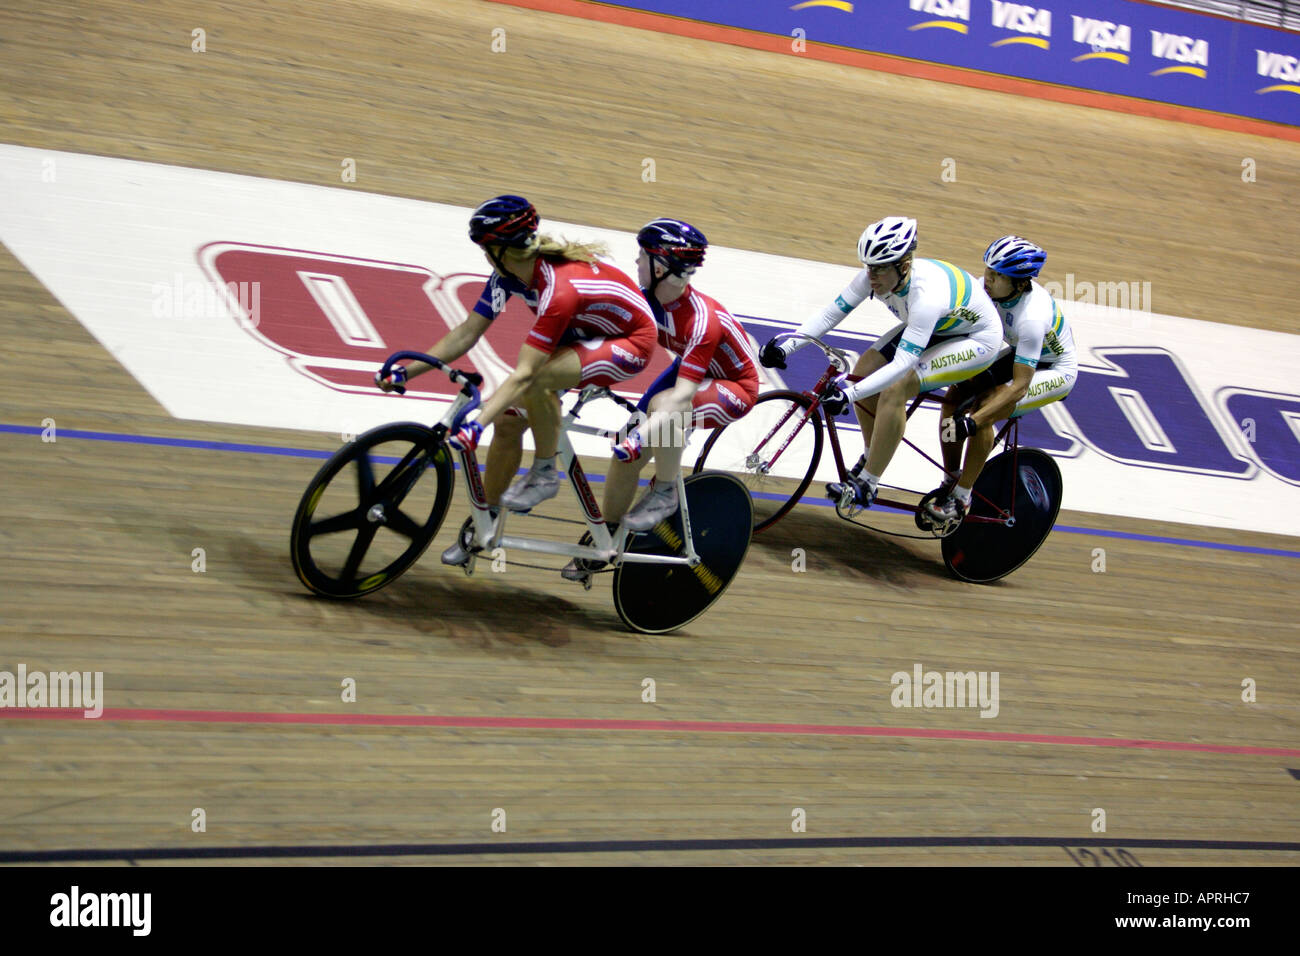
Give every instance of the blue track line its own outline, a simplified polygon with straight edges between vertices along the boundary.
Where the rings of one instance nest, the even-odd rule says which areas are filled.
[[[187,448],[324,460],[335,452],[288,448],[277,446],[136,435],[68,429],[59,429],[57,437],[123,443]],[[1230,544],[1193,539],[1057,525],[1053,530],[1059,532],[1242,553],[1293,558],[1300,558],[1300,551]],[[0,433],[39,436],[44,432],[44,428],[0,423]],[[833,508],[832,502],[806,496],[800,504]],[[757,497],[772,500],[780,500],[779,496],[759,493]],[[588,475],[590,482],[604,482],[604,476]]]

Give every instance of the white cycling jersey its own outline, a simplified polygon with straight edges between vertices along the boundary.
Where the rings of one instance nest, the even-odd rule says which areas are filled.
[[[1026,365],[1031,369],[1052,367],[1060,369],[1077,368],[1077,358],[1070,326],[1059,306],[1049,292],[1034,280],[1026,291],[1016,298],[1005,302],[994,302],[1002,323],[1005,341],[1015,349],[1015,362]]]
[[[979,346],[979,355],[971,369],[954,370],[954,380],[971,375],[989,363],[982,360],[986,349],[996,350],[1002,336],[1002,328],[998,313],[980,282],[967,272],[943,260],[919,258],[913,260],[908,280],[899,291],[885,294],[879,300],[905,324],[891,361],[845,392],[855,401],[879,393],[901,379],[918,364],[924,351],[936,342],[971,337]],[[798,330],[800,334],[819,337],[837,325],[871,295],[868,269],[863,268],[832,304],[805,322]],[[786,352],[792,352],[808,343],[798,339]]]

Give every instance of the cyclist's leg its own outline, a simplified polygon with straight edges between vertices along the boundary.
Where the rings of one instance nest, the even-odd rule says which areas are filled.
[[[561,410],[557,391],[577,386],[582,366],[572,349],[562,348],[553,353],[537,372],[523,396],[523,403],[527,410],[529,426],[533,432],[535,448],[533,464],[528,472],[512,484],[501,496],[500,503],[513,512],[526,512],[558,494],[563,478],[556,461],[561,419]]]
[[[896,345],[906,327],[905,323],[900,323],[873,343],[872,347],[860,357],[852,372],[851,378],[855,381],[864,378],[885,365],[892,359]],[[873,438],[878,396],[872,396],[855,404],[854,411],[860,426],[865,448],[869,449]]]
[[[1041,408],[1050,403],[1064,400],[1072,390],[1077,379],[1077,365],[1072,364],[1068,366],[1058,365],[1048,368],[1036,370],[1025,396],[1017,404],[1010,417],[1014,418]]]
[[[1036,369],[1030,381],[1026,394],[1013,408],[1007,418],[1017,418],[1028,412],[1040,409],[1051,402],[1063,400],[1073,388],[1077,375],[1077,366],[1055,368]],[[975,432],[968,444],[966,460],[957,486],[967,492],[972,489],[982,470],[992,449],[994,435],[993,424]],[[990,391],[980,396],[975,407],[981,407],[989,398]]]
[[[557,390],[592,385],[608,387],[632,377],[644,370],[656,345],[655,329],[651,326],[624,337],[580,341],[556,351],[537,374],[526,395],[536,448],[534,469],[546,474],[546,497],[553,495],[550,468],[557,450],[561,418]],[[530,503],[537,495],[522,496],[517,499],[521,503]]]
[[[905,430],[907,405],[918,393],[919,379],[915,370],[910,370],[903,379],[881,392],[877,404],[874,429],[862,477],[871,485],[877,483],[892,459]]]
[[[653,455],[653,451],[643,454],[634,461],[620,461],[616,456],[611,458],[611,464],[606,477],[606,484],[603,502],[603,513],[607,522],[617,524],[626,513],[635,496],[640,473]],[[638,403],[637,408],[645,415],[649,413],[651,406],[657,396],[674,385],[680,363],[679,359],[658,376]],[[643,428],[636,428],[638,435],[644,442]],[[645,424],[647,419],[641,419],[641,425]]]
[[[659,485],[676,481],[686,444],[686,428],[713,428],[724,427],[744,417],[752,408],[758,396],[758,381],[736,381],[705,378],[700,383],[693,397],[689,424],[683,421],[670,421],[667,428],[656,429],[658,435],[652,435],[656,466],[656,480]],[[650,404],[653,411],[659,403],[657,396]]]
[[[512,406],[494,424],[493,439],[487,450],[483,480],[485,499],[495,517],[502,495],[509,486],[517,471],[522,457],[523,436],[528,427],[525,409]],[[443,552],[441,559],[444,564],[455,566],[463,565],[469,560],[470,552],[465,544],[465,536],[473,521],[472,517],[467,519],[451,546]]]
[[[969,402],[968,414],[978,408],[987,400],[988,394],[1000,385],[1011,381],[1014,364],[1014,351],[1004,347],[1001,355],[992,365],[968,379],[954,384],[948,389],[942,402],[940,421],[940,438],[945,471],[951,476],[963,471],[957,483],[965,488],[971,488],[992,445],[992,430],[986,436],[988,447],[980,454],[976,453],[979,463],[966,481],[967,474],[963,469],[970,469],[972,451],[968,451],[964,467],[961,455],[963,442],[956,437],[951,423],[961,407]]]
[[[627,525],[635,530],[645,530],[675,513],[679,506],[677,485],[688,434],[692,427],[723,427],[741,418],[753,407],[758,395],[758,379],[742,382],[704,378],[698,385],[693,396],[689,413],[680,415],[669,412],[670,393],[664,392],[653,397],[649,405],[651,416],[646,428],[649,446],[653,448],[656,468],[655,487],[625,517]]]
[[[534,437],[536,461],[553,459],[557,452],[561,418],[560,402],[555,392],[579,386],[582,374],[582,363],[574,348],[561,348],[556,351],[538,371],[524,397],[530,426]]]
[[[961,473],[956,484],[964,500],[968,500],[971,491],[986,462],[994,443],[994,426],[990,424],[976,430],[966,443],[966,454]],[[980,403],[987,397],[987,393],[979,398]]]
[[[1000,327],[975,335],[964,335],[943,339],[929,346],[922,354],[914,372],[917,379],[917,394],[933,391],[939,388],[969,381],[992,365],[998,357],[1001,345]],[[968,449],[980,439],[980,431],[967,443]]]
[[[511,408],[495,422],[492,442],[488,447],[483,481],[486,498],[489,505],[496,506],[502,494],[512,481],[522,459],[523,437],[529,425],[524,409]]]

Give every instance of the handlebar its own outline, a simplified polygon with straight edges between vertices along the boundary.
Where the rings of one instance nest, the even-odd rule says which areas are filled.
[[[456,415],[449,427],[449,432],[454,434],[462,425],[467,415],[481,405],[481,395],[479,388],[483,382],[482,375],[472,372],[463,372],[451,367],[434,357],[425,353],[404,350],[393,353],[385,360],[380,373],[380,377],[386,377],[397,362],[404,360],[412,360],[424,362],[432,367],[446,372],[453,383],[461,386],[462,391],[469,395],[471,399]]]
[[[798,339],[803,339],[821,349],[827,356],[830,363],[842,372],[848,372],[852,367],[848,352],[825,343],[815,337],[797,333],[790,333],[777,336],[777,340]]]

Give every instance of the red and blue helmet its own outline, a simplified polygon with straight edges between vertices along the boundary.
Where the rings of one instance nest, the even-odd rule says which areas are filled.
[[[1038,275],[1045,263],[1046,253],[1042,248],[1027,240],[1015,235],[1009,235],[998,239],[989,245],[984,256],[984,262],[986,266],[1001,274],[1017,279],[1032,278]]]
[[[508,194],[495,197],[483,203],[475,209],[470,218],[469,235],[472,241],[480,245],[499,244],[515,248],[525,248],[535,234],[539,223],[539,216],[533,205],[523,197]]]
[[[690,224],[680,220],[661,218],[644,225],[637,235],[638,245],[651,256],[660,259],[674,275],[680,276],[703,263],[708,242],[704,234]]]

